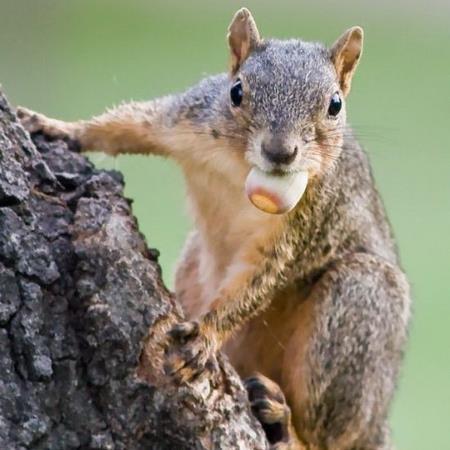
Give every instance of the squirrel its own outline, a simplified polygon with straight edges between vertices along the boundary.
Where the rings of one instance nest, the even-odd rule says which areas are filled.
[[[410,309],[409,286],[402,269],[386,213],[374,183],[368,159],[347,123],[345,103],[363,48],[363,30],[358,26],[349,29],[330,47],[297,39],[283,40],[261,38],[252,14],[244,7],[235,14],[227,32],[231,63],[228,72],[206,78],[185,92],[148,101],[123,104],[87,121],[65,122],[19,107],[17,115],[29,132],[75,141],[81,151],[97,150],[113,155],[128,153],[161,155],[177,161],[183,172],[195,228],[188,237],[176,272],[175,291],[189,319],[169,331],[172,346],[167,356],[166,373],[186,383],[205,371],[221,346],[245,382],[252,410],[264,429],[272,449],[388,450],[392,446],[387,418],[407,338]]]

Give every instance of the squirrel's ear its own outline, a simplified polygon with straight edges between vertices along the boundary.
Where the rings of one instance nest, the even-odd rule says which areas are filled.
[[[359,61],[363,47],[363,28],[356,26],[347,30],[334,44],[331,49],[331,58],[336,70],[341,88],[344,94],[347,95],[350,90],[352,77]]]
[[[227,38],[231,54],[231,70],[232,74],[235,74],[241,65],[249,55],[252,50],[257,46],[261,39],[255,22],[249,10],[245,8],[241,8],[234,16],[229,26]]]

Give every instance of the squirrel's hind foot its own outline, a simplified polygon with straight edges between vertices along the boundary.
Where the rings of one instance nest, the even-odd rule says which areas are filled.
[[[303,448],[299,443],[291,423],[291,412],[289,407],[286,402],[284,395],[280,387],[274,382],[268,378],[260,374],[255,374],[244,381],[248,395],[252,411],[255,416],[261,424],[271,445],[271,449],[284,450],[299,450]]]

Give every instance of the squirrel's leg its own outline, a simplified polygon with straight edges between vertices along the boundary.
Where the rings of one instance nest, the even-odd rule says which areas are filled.
[[[366,254],[354,254],[334,264],[318,281],[307,300],[311,315],[307,330],[297,328],[286,347],[282,369],[280,384],[292,410],[293,422],[298,435],[312,448],[382,450],[391,449],[389,430],[386,423],[388,406],[393,394],[394,385],[406,337],[410,302],[407,282],[403,274],[398,268],[379,258]]]
[[[123,104],[89,120],[84,120],[73,122],[66,122],[50,118],[22,107],[17,107],[17,115],[25,128],[31,133],[41,132],[52,138],[61,138],[73,141],[81,151],[100,151],[112,155],[123,153],[157,154],[167,156],[173,151],[177,151],[176,144],[182,140],[171,139],[172,135],[182,134],[183,123],[177,121],[177,111],[174,107],[173,97],[169,96],[146,102],[132,102]]]

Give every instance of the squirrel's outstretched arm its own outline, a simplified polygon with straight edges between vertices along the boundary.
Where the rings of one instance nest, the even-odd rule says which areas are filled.
[[[30,133],[41,132],[47,136],[72,140],[78,145],[81,151],[100,151],[114,156],[123,153],[148,154],[157,154],[163,156],[169,156],[173,153],[179,151],[185,137],[192,129],[187,121],[183,120],[179,112],[178,98],[174,96],[167,96],[150,101],[125,103],[89,120],[84,120],[73,122],[65,122],[60,120],[49,118],[42,114],[34,112],[22,107],[18,107],[17,114],[23,125]]]
[[[124,153],[145,154],[153,154],[171,158],[182,164],[194,162],[201,164],[210,160],[225,147],[240,150],[245,143],[245,137],[238,126],[231,128],[226,122],[228,104],[223,107],[220,103],[223,87],[228,79],[226,75],[222,74],[201,81],[195,86],[182,93],[167,96],[148,101],[124,103],[88,120],[67,122],[50,118],[22,107],[17,107],[17,115],[25,128],[31,133],[41,132],[49,137],[67,139],[76,143],[80,151],[100,151],[113,156]]]

